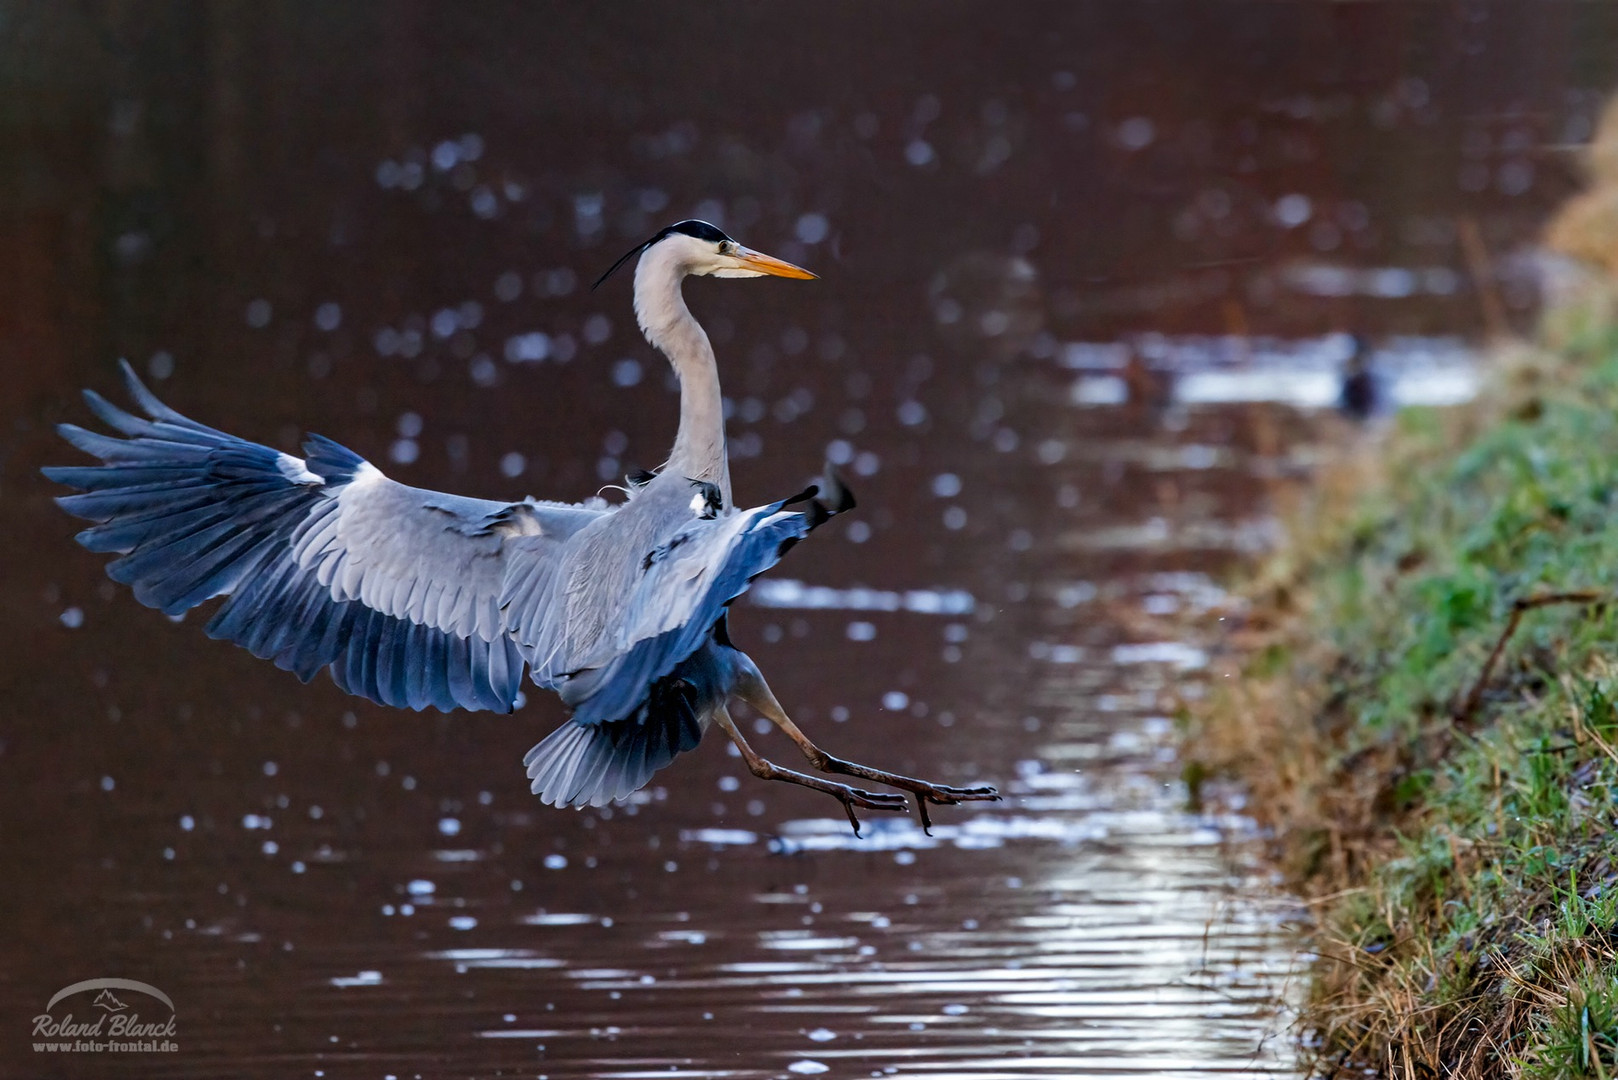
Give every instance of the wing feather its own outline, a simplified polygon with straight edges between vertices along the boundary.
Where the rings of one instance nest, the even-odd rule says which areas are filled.
[[[205,628],[211,636],[232,640],[306,680],[324,666],[341,687],[387,705],[510,711],[520,683],[524,658],[504,626],[500,608],[506,541],[522,536],[529,559],[553,554],[559,542],[545,536],[550,515],[567,535],[604,510],[528,502],[513,504],[446,495],[396,484],[355,453],[321,436],[308,437],[305,461],[204,426],[163,405],[124,364],[126,388],[146,416],[126,412],[95,393],[85,394],[89,408],[116,436],[63,424],[59,430],[70,443],[100,459],[99,465],[45,469],[46,476],[79,490],[58,500],[63,508],[94,523],[78,537],[88,549],[122,555],[107,566],[110,577],[130,586],[141,602],[175,615],[219,595],[227,598]]]

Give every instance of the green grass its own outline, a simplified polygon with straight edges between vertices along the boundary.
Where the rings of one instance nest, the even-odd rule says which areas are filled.
[[[1285,628],[1246,659],[1247,693],[1204,721],[1202,757],[1266,772],[1286,754],[1311,760],[1276,811],[1302,888],[1321,895],[1314,976],[1304,1023],[1319,1071],[1374,1069],[1387,1076],[1613,1077],[1618,1080],[1618,603],[1560,605],[1526,612],[1468,723],[1453,719],[1519,598],[1557,591],[1597,589],[1618,601],[1618,332],[1604,331],[1512,375],[1509,389],[1459,416],[1408,413],[1388,446],[1389,465],[1371,490],[1325,511],[1306,550],[1286,552],[1289,571],[1273,603]],[[1232,755],[1230,724],[1252,725],[1253,694],[1272,703],[1269,733]],[[1252,687],[1285,687],[1266,696]]]

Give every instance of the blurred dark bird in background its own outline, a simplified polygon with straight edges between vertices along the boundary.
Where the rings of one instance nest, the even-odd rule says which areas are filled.
[[[1126,388],[1128,404],[1136,410],[1159,416],[1174,403],[1174,377],[1171,372],[1153,367],[1138,350],[1131,348],[1121,374]]]
[[[1386,393],[1379,373],[1374,370],[1371,362],[1375,349],[1364,335],[1356,334],[1352,336],[1351,354],[1343,366],[1341,387],[1337,403],[1338,412],[1356,421],[1363,422],[1382,411],[1386,404]]]

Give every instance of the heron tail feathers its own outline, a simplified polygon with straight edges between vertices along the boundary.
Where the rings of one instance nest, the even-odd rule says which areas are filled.
[[[669,764],[679,754],[697,746],[705,727],[683,682],[670,693],[657,693],[633,717],[617,722],[585,725],[569,720],[530,750],[523,760],[533,791],[545,804],[561,807],[602,806],[625,797],[645,786],[655,772]]]

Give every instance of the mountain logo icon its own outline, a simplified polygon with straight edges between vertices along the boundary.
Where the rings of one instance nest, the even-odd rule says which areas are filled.
[[[92,1003],[92,1007],[100,1007],[111,1013],[124,1011],[129,1007],[115,997],[109,989],[103,989]]]

